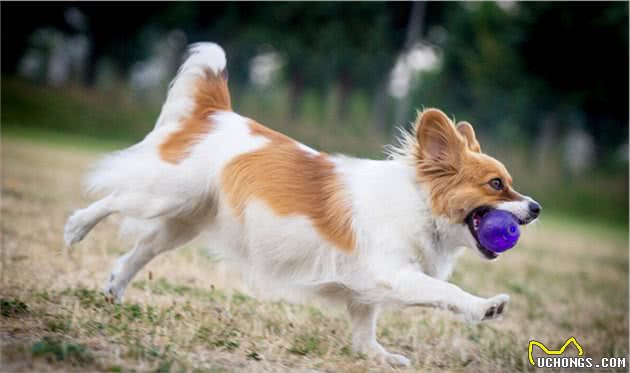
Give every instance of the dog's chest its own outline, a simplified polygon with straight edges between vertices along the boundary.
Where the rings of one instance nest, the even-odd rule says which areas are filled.
[[[417,248],[418,254],[418,261],[424,273],[437,279],[444,280],[448,279],[452,273],[458,257],[463,249],[462,247],[453,247],[450,239],[442,232],[434,226],[430,232],[426,232],[424,239],[419,242]]]

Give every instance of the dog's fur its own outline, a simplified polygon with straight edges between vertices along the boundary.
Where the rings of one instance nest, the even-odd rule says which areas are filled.
[[[375,339],[378,305],[392,303],[446,308],[472,322],[495,318],[503,312],[509,299],[506,294],[487,298],[476,297],[445,281],[450,276],[456,259],[464,247],[476,247],[489,260],[497,256],[484,251],[473,233],[472,214],[480,208],[510,210],[524,225],[537,217],[539,205],[511,189],[511,177],[500,162],[482,153],[471,124],[455,124],[437,108],[420,112],[412,132],[403,134],[400,146],[390,148],[390,159],[382,161],[351,158],[321,153],[232,111],[226,76],[226,60],[223,50],[214,43],[193,44],[189,56],[173,82],[154,130],[140,143],[112,155],[100,162],[88,178],[89,190],[105,197],[72,215],[65,226],[65,239],[68,245],[78,242],[103,218],[117,212],[127,217],[122,227],[138,236],[134,249],[119,259],[104,292],[118,302],[132,277],[157,254],[183,245],[204,232],[210,233],[212,249],[235,261],[249,277],[268,280],[272,287],[289,287],[304,294],[315,294],[346,303],[351,316],[353,349],[394,365],[406,365],[410,362],[403,356],[387,352]],[[498,178],[502,181],[502,190],[496,190],[489,181]]]

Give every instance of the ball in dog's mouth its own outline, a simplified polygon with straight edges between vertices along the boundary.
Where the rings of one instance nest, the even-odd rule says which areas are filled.
[[[486,206],[482,206],[471,211],[465,220],[472,235],[475,239],[477,247],[484,257],[490,260],[496,259],[499,254],[510,249],[515,246],[520,236],[520,231],[518,225],[523,223],[508,211],[498,210]]]

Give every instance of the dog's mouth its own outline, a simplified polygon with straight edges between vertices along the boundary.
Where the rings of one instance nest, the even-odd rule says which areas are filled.
[[[485,206],[481,206],[471,211],[467,216],[465,220],[471,234],[475,240],[477,248],[484,257],[489,260],[493,260],[497,258],[499,254],[491,251],[482,245],[479,240],[478,231],[481,220],[486,214],[493,210],[491,207]]]
[[[477,248],[484,257],[489,260],[493,260],[497,258],[499,254],[492,251],[482,245],[479,240],[478,231],[481,220],[485,215],[494,210],[494,209],[488,206],[482,206],[473,210],[469,213],[465,219],[465,222],[468,227],[471,234],[475,239]],[[528,223],[528,222],[522,219],[518,218],[518,225],[524,225]]]

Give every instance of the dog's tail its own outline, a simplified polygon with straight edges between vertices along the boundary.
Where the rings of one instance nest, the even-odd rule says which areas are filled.
[[[192,44],[188,50],[188,57],[179,70],[175,78],[171,83],[166,100],[162,108],[161,113],[156,123],[156,128],[174,121],[179,121],[184,117],[204,120],[215,111],[231,111],[231,101],[227,83],[226,57],[222,48],[214,43],[205,42]]]
[[[231,111],[230,95],[227,84],[226,58],[223,50],[219,45],[207,42],[190,45],[188,56],[170,86],[167,97],[153,132],[140,143],[106,157],[97,164],[86,179],[87,190],[91,193],[109,194],[126,190],[141,190],[140,185],[150,184],[163,179],[167,163],[176,164],[185,156],[188,148],[197,141],[207,130],[209,116],[216,112]]]

